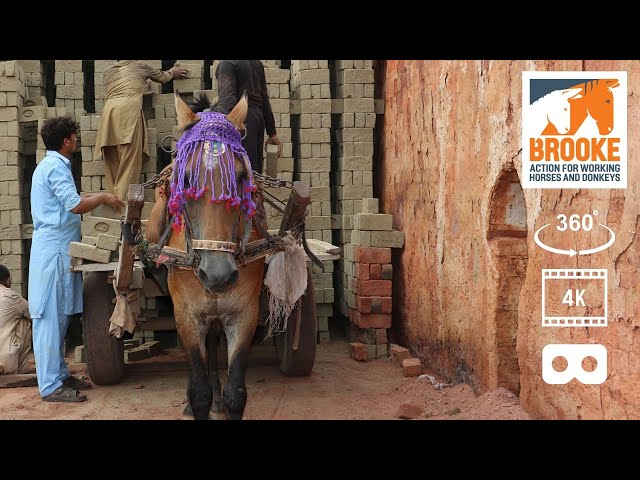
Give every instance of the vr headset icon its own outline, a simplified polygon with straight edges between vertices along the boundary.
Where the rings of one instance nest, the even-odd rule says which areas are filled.
[[[542,353],[542,376],[544,381],[549,384],[565,384],[575,378],[580,382],[584,384],[601,384],[607,379],[607,350],[603,345],[597,344],[549,344],[544,347]],[[552,363],[556,357],[562,357],[566,358],[568,365],[565,371],[558,372],[553,368]],[[582,360],[586,357],[594,357],[598,366],[591,372],[585,371],[582,367]]]

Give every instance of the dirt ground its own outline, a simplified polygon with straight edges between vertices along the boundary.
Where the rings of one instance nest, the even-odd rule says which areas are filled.
[[[469,385],[455,385],[437,389],[427,377],[404,378],[401,370],[388,359],[381,359],[360,363],[349,358],[349,345],[344,341],[336,341],[326,345],[319,345],[312,376],[302,378],[288,378],[282,375],[271,359],[250,362],[247,378],[248,399],[244,419],[302,419],[325,420],[396,419],[403,413],[421,419],[530,419],[529,415],[520,406],[518,397],[501,388],[476,397]],[[0,389],[0,420],[44,419],[139,420],[180,419],[186,402],[187,371],[178,365],[185,359],[179,350],[169,349],[160,356],[126,365],[126,376],[120,384],[111,386],[97,386],[86,392],[88,401],[75,404],[42,402],[35,387],[11,388]],[[84,364],[76,364],[72,354],[66,358],[72,373],[78,376],[86,375]]]

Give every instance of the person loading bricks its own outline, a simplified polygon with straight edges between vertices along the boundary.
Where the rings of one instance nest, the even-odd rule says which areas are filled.
[[[142,61],[126,60],[118,62],[104,71],[104,82],[107,97],[101,117],[95,147],[94,160],[105,159],[105,187],[108,192],[114,194],[126,202],[129,185],[139,183],[142,165],[149,157],[149,150],[146,132],[146,122],[143,112],[143,97],[147,89],[149,80],[164,84],[173,79],[186,78],[188,70],[175,66],[164,72]]]

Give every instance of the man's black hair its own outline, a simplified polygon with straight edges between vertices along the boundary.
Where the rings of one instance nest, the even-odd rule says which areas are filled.
[[[57,117],[45,120],[41,130],[41,135],[44,143],[47,150],[59,151],[63,146],[65,138],[70,138],[73,133],[77,134],[79,130],[79,124],[68,115],[66,116]]]
[[[2,265],[0,265],[0,283],[5,283],[10,277],[10,273],[6,266]]]

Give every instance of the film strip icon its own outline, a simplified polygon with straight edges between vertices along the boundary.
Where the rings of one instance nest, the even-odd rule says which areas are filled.
[[[542,269],[542,326],[547,327],[604,327],[608,326],[607,313],[607,269]],[[594,312],[587,315],[559,315],[553,312],[559,307],[572,313]],[[601,308],[591,308],[595,305],[602,306]],[[569,307],[562,307],[562,303]],[[562,299],[556,294],[560,293]]]

